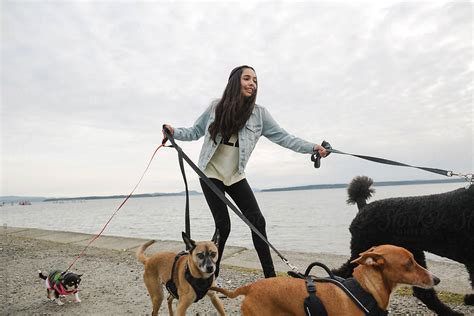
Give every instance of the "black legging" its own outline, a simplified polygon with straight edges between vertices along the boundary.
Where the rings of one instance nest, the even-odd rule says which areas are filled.
[[[266,237],[265,224],[265,220],[260,210],[255,197],[246,179],[240,181],[229,186],[224,185],[222,181],[211,178],[210,180],[223,192],[228,193],[238,207],[249,221],[257,228],[260,233]],[[215,275],[217,276],[219,273],[220,262],[223,255],[224,247],[230,233],[231,225],[230,219],[227,207],[225,203],[217,197],[215,193],[200,179],[202,189],[213,216],[215,223],[216,229],[219,229],[220,239],[218,247],[219,253]],[[275,276],[274,268],[269,246],[256,234],[252,231],[252,237],[254,245],[261,263],[264,275],[266,278]]]

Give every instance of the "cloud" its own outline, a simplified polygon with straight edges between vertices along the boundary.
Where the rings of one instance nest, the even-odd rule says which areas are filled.
[[[267,107],[278,122],[289,132],[314,142],[329,141],[340,150],[383,157],[408,163],[473,172],[472,55],[472,4],[468,2],[265,2],[81,2],[10,2],[2,2],[2,195],[15,194],[68,196],[122,193],[134,185],[152,152],[161,140],[161,123],[170,123],[176,126],[190,126],[211,101],[221,96],[229,72],[235,65],[252,64],[256,69],[259,80],[258,103]],[[355,175],[366,174],[378,180],[432,178],[436,176],[408,169],[395,169],[332,154],[316,173],[306,156],[294,153],[262,140],[249,163],[247,174],[252,185],[262,188],[319,183],[346,182]],[[181,191],[182,184],[172,149],[160,154],[149,176],[139,188],[140,192]],[[201,142],[181,144],[191,157],[197,160]],[[189,180],[194,189],[200,189],[196,178]]]

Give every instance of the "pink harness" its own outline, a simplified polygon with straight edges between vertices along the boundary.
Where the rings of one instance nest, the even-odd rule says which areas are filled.
[[[45,280],[46,288],[50,290],[53,289],[58,292],[59,295],[66,296],[71,294],[75,294],[80,290],[76,288],[70,291],[66,290],[62,284],[59,281],[57,285],[56,282],[52,287],[49,281],[49,277]],[[59,287],[58,285],[59,283]]]

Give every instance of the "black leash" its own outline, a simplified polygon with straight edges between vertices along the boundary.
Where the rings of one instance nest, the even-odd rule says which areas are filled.
[[[293,271],[298,271],[297,267],[293,266],[289,262],[256,228],[243,214],[219,189],[194,163],[183,151],[176,143],[173,137],[165,127],[163,127],[163,131],[167,137],[162,141],[163,145],[168,140],[171,142],[172,146],[168,146],[175,148],[178,153],[178,158],[186,189],[186,208],[185,212],[186,220],[186,232],[190,237],[189,203],[187,182],[184,170],[183,160],[187,162],[188,164],[217,196],[241,219],[248,225],[250,229],[262,239]]]
[[[382,158],[375,157],[355,154],[343,152],[336,149],[333,149],[329,143],[324,140],[321,145],[326,149],[328,153],[333,153],[352,156],[363,159],[378,163],[397,166],[408,167],[419,169],[433,173],[449,177],[456,176],[463,178],[471,185],[473,182],[473,174],[467,174],[455,173],[452,171],[442,169],[423,167],[415,166],[395,161]],[[320,168],[320,163],[321,157],[317,151],[311,157],[311,159],[314,163],[314,168]]]

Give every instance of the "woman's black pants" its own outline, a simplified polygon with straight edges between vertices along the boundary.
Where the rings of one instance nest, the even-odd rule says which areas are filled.
[[[228,194],[236,204],[243,214],[257,229],[262,235],[266,237],[266,224],[255,197],[246,179],[240,181],[229,186],[224,185],[222,181],[211,178],[210,180],[224,193]],[[218,248],[219,254],[217,264],[216,277],[219,273],[219,268],[221,259],[223,255],[225,245],[231,230],[231,224],[228,210],[226,204],[200,179],[202,189],[213,216],[216,228],[219,230],[220,238]],[[264,275],[266,278],[275,276],[274,268],[269,246],[256,234],[252,232],[253,243],[261,263]]]

